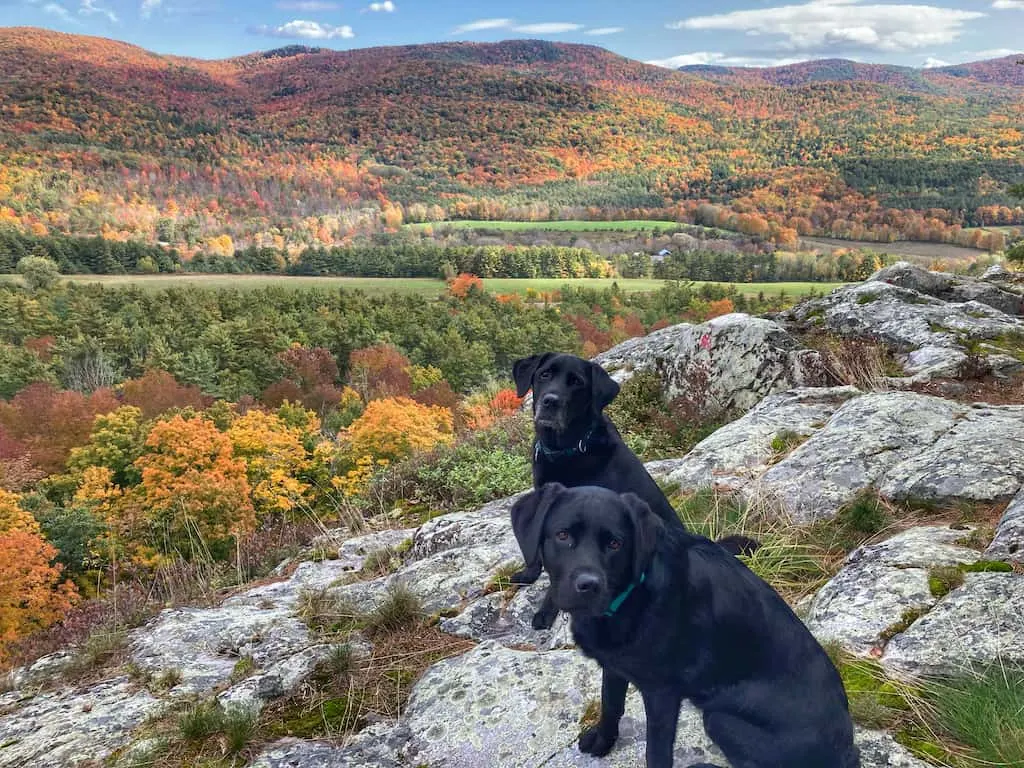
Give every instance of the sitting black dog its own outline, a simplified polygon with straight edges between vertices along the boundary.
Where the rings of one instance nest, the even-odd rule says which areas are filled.
[[[842,681],[826,653],[779,595],[741,562],[712,541],[663,522],[637,494],[620,494],[598,487],[569,488],[550,483],[520,499],[512,510],[514,530],[523,547],[539,552],[551,579],[555,607],[570,613],[574,638],[583,653],[597,660],[603,671],[600,723],[581,734],[578,748],[597,757],[609,754],[617,738],[629,681],[641,691],[647,719],[647,768],[671,768],[681,702],[689,698],[702,712],[706,731],[734,768],[857,768],[860,762]]]
[[[597,485],[620,493],[634,492],[668,525],[683,529],[676,512],[640,460],[625,444],[612,422],[603,412],[619,393],[619,386],[601,366],[573,355],[545,353],[514,361],[513,376],[519,398],[532,389],[535,436],[532,469],[535,489],[550,481],[569,486]],[[532,584],[541,575],[542,563],[536,554],[524,549],[525,567],[510,578],[513,584]],[[749,553],[758,547],[757,542],[743,536],[730,536],[719,540],[719,544],[734,554]],[[534,628],[543,629],[551,626],[557,614],[549,592],[532,621]]]

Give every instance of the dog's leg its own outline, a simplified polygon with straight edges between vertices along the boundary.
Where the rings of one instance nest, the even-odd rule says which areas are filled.
[[[549,587],[545,594],[543,602],[540,608],[534,615],[531,623],[533,628],[537,630],[543,630],[551,628],[559,611],[554,604],[552,591],[554,587]]]
[[[673,768],[674,746],[682,697],[680,693],[670,688],[656,688],[641,691],[643,698],[647,723],[646,768]]]
[[[513,584],[525,585],[526,584],[533,584],[540,577],[542,570],[542,564],[539,560],[536,563],[532,563],[527,565],[522,569],[514,573],[509,577],[509,581]]]
[[[608,755],[619,735],[619,723],[624,712],[628,683],[626,679],[606,670],[602,670],[602,688],[601,713],[599,723],[585,731],[580,737],[578,742],[580,751],[599,757]]]

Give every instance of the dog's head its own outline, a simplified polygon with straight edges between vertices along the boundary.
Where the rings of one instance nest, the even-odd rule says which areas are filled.
[[[619,494],[604,488],[588,486],[569,489],[559,483],[550,483],[518,500],[511,513],[514,532],[527,564],[534,563],[539,557],[550,577],[554,604],[561,611],[584,616],[599,616],[608,610],[615,598],[639,579],[651,563],[664,523],[635,493]]]
[[[516,360],[513,366],[513,376],[519,397],[524,397],[529,390],[533,389],[533,412],[535,425],[541,429],[549,429],[558,434],[593,423],[605,407],[612,402],[619,392],[619,386],[599,365],[572,355],[545,353]]]

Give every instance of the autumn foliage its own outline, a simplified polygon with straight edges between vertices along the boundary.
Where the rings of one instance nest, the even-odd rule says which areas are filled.
[[[453,417],[452,412],[440,407],[423,405],[407,397],[398,397],[371,401],[362,415],[346,430],[343,439],[348,455],[357,458],[365,456],[392,461],[404,458],[415,452],[429,449],[439,444],[452,442],[453,438]]]
[[[461,273],[448,282],[448,291],[451,296],[462,299],[467,297],[472,292],[483,292],[483,282],[481,278],[469,273]]]
[[[210,403],[210,398],[205,397],[198,387],[179,384],[171,374],[165,371],[153,369],[146,372],[142,377],[125,381],[122,386],[123,402],[127,405],[138,407],[145,418],[152,418],[171,409],[192,408],[201,409]]]
[[[61,581],[61,568],[53,563],[58,551],[41,536],[38,524],[31,515],[20,507],[18,497],[0,489],[0,665],[5,662],[7,645],[19,638],[58,621],[76,600],[76,591],[70,583]]]
[[[411,363],[397,348],[388,344],[381,344],[353,351],[349,359],[350,379],[352,385],[366,401],[384,398],[407,396],[412,392]]]

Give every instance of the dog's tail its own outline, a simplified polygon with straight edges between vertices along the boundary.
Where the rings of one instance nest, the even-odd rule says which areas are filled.
[[[717,542],[722,548],[734,555],[751,555],[762,545],[757,541],[749,537],[741,535],[730,535],[718,539]]]

